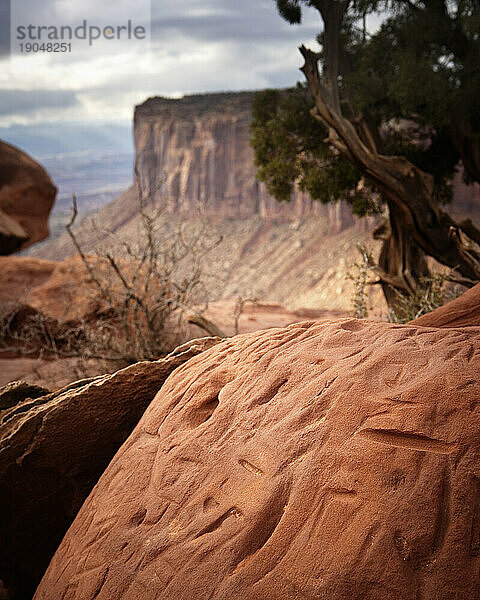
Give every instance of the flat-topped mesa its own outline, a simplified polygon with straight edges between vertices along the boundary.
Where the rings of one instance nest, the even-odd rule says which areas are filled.
[[[255,92],[229,92],[186,96],[180,99],[151,98],[135,108],[134,132],[138,170],[144,195],[152,198],[169,212],[194,215],[203,210],[208,214],[221,217],[240,218],[258,215],[266,220],[293,220],[310,216],[317,216],[328,220],[334,231],[339,231],[353,224],[351,210],[346,204],[326,205],[312,201],[308,195],[296,189],[289,203],[280,203],[268,194],[264,185],[257,180],[249,131],[252,104]]]
[[[256,91],[245,91],[243,92],[224,92],[201,94],[186,95],[179,98],[155,97],[151,97],[135,108],[135,121],[140,117],[154,117],[170,115],[175,115],[183,117],[191,116],[197,118],[206,114],[218,115],[221,112],[226,112],[229,110],[238,112],[245,111],[250,114],[253,101]]]

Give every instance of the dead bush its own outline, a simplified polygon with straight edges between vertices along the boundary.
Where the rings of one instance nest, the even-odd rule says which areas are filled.
[[[21,298],[0,308],[0,350],[10,350],[34,356],[63,357],[79,357],[83,360],[96,359],[128,364],[142,360],[156,359],[170,352],[183,338],[183,328],[187,320],[192,319],[209,333],[223,333],[202,315],[208,304],[208,296],[204,278],[203,263],[209,252],[221,242],[221,237],[211,232],[206,221],[200,227],[183,223],[168,232],[161,224],[165,221],[163,209],[153,205],[149,198],[143,198],[139,185],[138,204],[138,229],[131,239],[122,239],[114,232],[107,231],[95,225],[99,241],[93,254],[85,252],[73,228],[78,215],[76,196],[72,198],[72,217],[66,228],[75,247],[83,269],[81,289],[76,289],[72,278],[71,290],[64,290],[65,302],[82,302],[89,308],[81,317],[68,321],[53,319],[29,307]],[[72,312],[66,305],[65,314]]]

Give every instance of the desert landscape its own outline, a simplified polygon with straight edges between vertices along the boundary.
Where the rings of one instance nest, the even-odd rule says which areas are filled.
[[[222,1],[200,7],[192,0],[188,7],[152,5],[149,46],[124,46],[122,56],[132,71],[124,82],[115,79],[111,95],[97,80],[71,100],[66,87],[54,102],[55,86],[39,93],[33,75],[24,75],[42,108],[29,109],[27,88],[14,88],[16,72],[3,91],[10,104],[0,124],[0,280],[0,600],[479,600],[480,594],[480,127],[478,120],[480,13],[476,2],[394,2],[391,6],[335,0],[260,0],[255,13]],[[280,76],[280,58],[263,58],[273,85],[219,85],[221,73],[249,82],[260,76],[248,52],[261,43],[290,45],[296,39],[300,82]],[[99,41],[98,54],[38,58],[34,71],[44,63],[53,80],[70,64],[86,65],[88,75],[118,63]],[[200,48],[180,93],[175,74],[189,63],[158,32],[180,33],[185,47]],[[173,82],[166,93],[152,73],[163,73],[160,63],[148,70],[148,52],[169,64]],[[221,63],[235,45],[239,63]],[[114,110],[129,117],[109,121]]]

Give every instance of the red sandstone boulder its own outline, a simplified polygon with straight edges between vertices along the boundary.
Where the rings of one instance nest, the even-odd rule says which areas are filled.
[[[57,262],[29,257],[8,256],[0,256],[0,304],[23,301],[27,299],[29,293],[33,288],[42,284],[50,278],[57,264]]]
[[[0,559],[0,591],[3,582],[14,600],[29,600],[48,565],[50,559],[83,502],[117,450],[135,426],[147,406],[170,373],[181,364],[219,341],[215,338],[204,338],[181,346],[165,358],[152,362],[141,362],[114,373],[76,382],[60,390],[50,394],[38,387],[17,382],[0,389]]]
[[[184,364],[168,379],[92,491],[58,549],[36,593],[35,600],[234,600],[320,599],[327,600],[477,600],[480,596],[480,328],[437,329],[352,320],[321,323],[308,322],[232,338]]]
[[[12,381],[4,386],[0,387],[0,411],[10,409],[26,399],[33,399],[48,395],[50,392],[49,390],[40,386],[30,384],[24,381]]]
[[[49,236],[48,223],[48,217],[56,196],[56,188],[47,173],[40,165],[27,155],[15,147],[0,141],[0,254],[8,254],[44,239]]]
[[[102,304],[99,292],[80,256],[70,257],[62,261],[53,261],[29,257],[8,256],[10,257],[0,257],[0,280],[3,284],[0,290],[0,304],[12,303],[25,304],[49,318],[54,319],[60,323],[81,321],[92,317],[101,308]],[[101,278],[104,273],[104,265],[94,255],[87,258],[97,276]]]
[[[468,290],[456,299],[442,306],[437,309],[418,318],[411,322],[413,324],[428,327],[451,327],[480,326],[480,284],[479,284]]]
[[[19,223],[14,219],[11,218],[0,209],[0,254],[9,254],[17,250],[20,246],[28,241],[28,235],[25,229],[21,227]]]

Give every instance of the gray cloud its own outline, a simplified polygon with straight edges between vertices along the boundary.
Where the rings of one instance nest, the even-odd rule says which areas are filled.
[[[277,13],[273,0],[152,0],[152,20],[151,69],[145,66],[145,59],[138,49],[133,49],[119,61],[112,57],[103,61],[93,52],[62,57],[63,71],[53,65],[46,70],[46,77],[41,80],[35,74],[8,81],[3,76],[4,85],[0,92],[0,114],[3,124],[14,122],[19,115],[28,121],[75,119],[84,120],[108,117],[128,120],[133,111],[133,105],[152,95],[165,95],[288,86],[303,78],[298,69],[302,61],[296,47],[302,42],[313,44],[320,27],[318,14],[310,8],[304,14],[304,23],[299,26],[291,26],[284,22]],[[22,0],[23,4],[28,4],[32,21],[46,18],[50,11],[58,10],[63,5],[57,0]],[[83,69],[92,74],[78,85],[80,79],[67,76]],[[3,6],[9,5],[9,0],[0,0],[0,14]],[[101,4],[104,13],[107,0]],[[94,0],[84,0],[90,5]],[[20,86],[28,91],[19,91]]]
[[[10,0],[0,0],[0,57],[4,56],[9,54],[10,49]]]
[[[244,0],[240,3],[229,0],[207,0],[203,2],[191,0],[174,11],[175,3],[169,3],[169,7],[161,0],[154,0],[152,7],[152,36],[157,40],[161,40],[163,36],[176,32],[197,41],[205,42],[220,41],[226,40],[240,44],[244,42],[253,40],[266,42],[275,41],[282,41],[286,43],[299,37],[299,32],[303,36],[314,37],[318,32],[320,24],[317,14],[312,10],[306,10],[304,24],[300,26],[291,26],[284,22],[276,12],[273,0]],[[186,4],[189,8],[185,9]]]
[[[75,92],[68,90],[57,90],[55,93],[50,90],[13,90],[0,90],[0,116],[9,115],[26,115],[37,112],[43,109],[59,109],[70,108],[78,105],[78,100]]]

